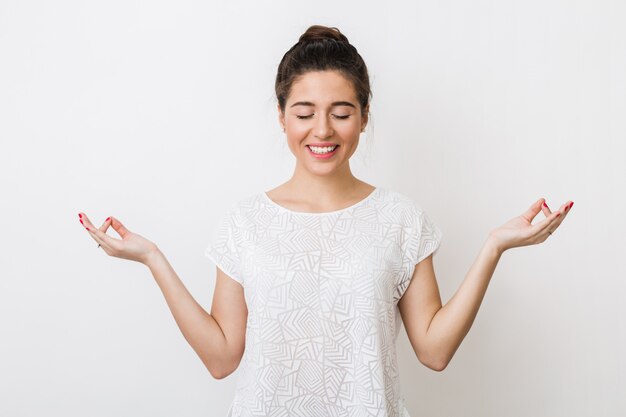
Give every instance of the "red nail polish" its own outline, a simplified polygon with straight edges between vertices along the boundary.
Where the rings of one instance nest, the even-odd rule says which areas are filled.
[[[80,213],[79,213],[79,218],[83,219],[82,218],[82,214]]]
[[[86,228],[89,232],[90,229],[87,227]]]
[[[546,203],[545,202],[544,200],[543,205],[543,206],[547,208],[548,207]]]
[[[560,216],[561,212],[557,212],[556,217]]]
[[[571,208],[573,206],[574,202],[571,202],[569,207]]]
[[[105,221],[105,222],[109,220],[110,218],[109,216]]]
[[[84,224],[82,220],[81,218],[80,220],[81,224],[85,225]]]

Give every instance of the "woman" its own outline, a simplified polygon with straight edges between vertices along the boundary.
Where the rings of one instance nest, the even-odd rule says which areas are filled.
[[[110,217],[97,230],[83,213],[80,220],[107,254],[144,263],[151,270],[183,334],[213,376],[221,380],[241,365],[236,395],[228,414],[232,416],[266,416],[270,415],[337,416],[371,415],[408,416],[399,384],[395,345],[401,319],[418,360],[436,372],[445,369],[470,328],[498,261],[505,250],[543,242],[560,224],[573,204],[569,201],[553,213],[541,198],[526,211],[490,233],[461,286],[449,302],[442,306],[432,260],[443,234],[420,207],[405,195],[363,182],[351,173],[349,161],[367,124],[371,94],[367,69],[360,55],[339,30],[317,25],[310,27],[281,59],[275,85],[279,120],[297,164],[290,180],[271,190],[253,195],[232,204],[205,253],[216,265],[216,286],[210,315],[191,297],[157,245],[126,229],[116,218]],[[105,234],[110,225],[121,235],[121,241]],[[542,210],[546,218],[533,226],[530,221]]]

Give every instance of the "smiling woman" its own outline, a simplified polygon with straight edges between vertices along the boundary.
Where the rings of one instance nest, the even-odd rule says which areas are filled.
[[[356,150],[359,142],[359,137],[367,121],[367,114],[363,117],[352,83],[337,70],[323,70],[321,71],[311,71],[299,76],[290,88],[290,92],[285,104],[288,110],[284,113],[278,105],[279,121],[284,127],[289,148],[296,158],[296,171],[292,180],[314,176],[334,174],[335,178],[354,179],[349,166],[349,160]],[[319,161],[325,161],[320,166]]]
[[[362,416],[409,417],[400,386],[395,342],[402,322],[418,360],[432,370],[441,371],[447,366],[471,326],[499,259],[507,249],[544,242],[561,223],[574,203],[565,204],[553,213],[541,198],[524,212],[489,233],[483,247],[455,295],[442,307],[432,261],[444,234],[417,203],[404,194],[363,182],[352,174],[349,161],[368,122],[370,91],[367,69],[356,49],[338,29],[315,25],[310,27],[281,59],[276,78],[278,120],[284,130],[289,148],[297,161],[291,179],[269,191],[259,192],[237,201],[221,220],[204,254],[216,265],[216,283],[210,315],[192,298],[157,245],[130,231],[114,216],[98,229],[80,212],[80,220],[107,254],[144,263],[154,275],[181,330],[212,376],[221,379],[241,368],[229,416]],[[110,225],[122,236],[121,242],[105,234]],[[532,226],[531,221],[542,210],[546,218]]]

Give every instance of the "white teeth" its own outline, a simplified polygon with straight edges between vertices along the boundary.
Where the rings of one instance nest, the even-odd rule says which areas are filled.
[[[327,147],[318,147],[310,146],[309,144],[309,148],[315,153],[321,154],[328,153],[334,150],[337,146],[338,145]]]

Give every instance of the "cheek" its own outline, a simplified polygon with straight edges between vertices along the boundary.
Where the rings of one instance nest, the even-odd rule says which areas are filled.
[[[360,122],[356,122],[346,123],[338,125],[336,128],[336,132],[345,138],[350,138],[354,137],[358,138],[361,132]]]
[[[289,129],[286,133],[286,138],[288,147],[290,148],[292,152],[299,152],[303,146],[303,143],[306,142],[307,137],[308,137],[306,133],[299,132],[297,129]]]
[[[302,126],[295,126],[291,125],[285,132],[287,140],[290,146],[295,147],[299,147],[303,141],[306,141],[310,134],[310,129],[306,128]]]

